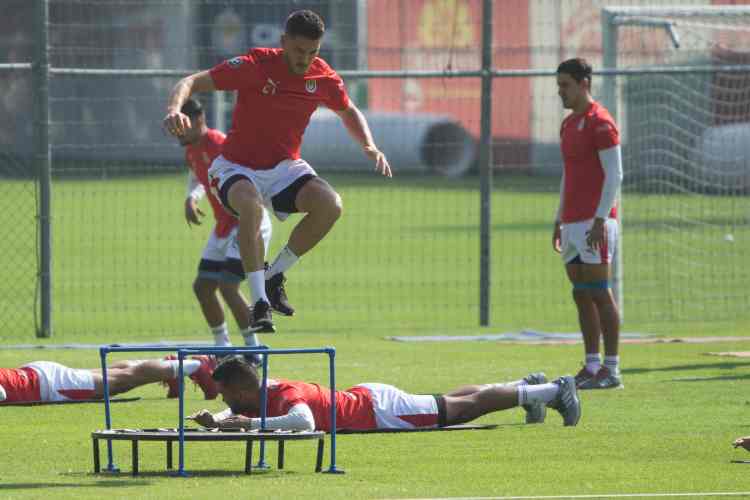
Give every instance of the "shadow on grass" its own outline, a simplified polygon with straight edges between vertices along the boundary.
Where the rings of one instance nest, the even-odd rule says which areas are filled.
[[[85,482],[65,483],[44,482],[24,483],[4,483],[0,484],[0,491],[17,489],[20,490],[28,489],[65,488],[80,488],[85,487],[108,488],[123,487],[146,486],[152,482],[135,479],[123,479],[109,479],[98,481]]]
[[[720,362],[718,363],[706,363],[670,366],[664,366],[644,368],[624,368],[620,370],[624,374],[639,374],[653,372],[680,371],[710,369],[718,369],[727,370],[741,368],[750,368],[750,362]],[[745,375],[739,378],[746,378]]]
[[[750,375],[740,375],[736,376],[728,376],[706,377],[688,377],[672,379],[671,382],[697,382],[720,381],[727,381],[746,380],[750,380]]]
[[[255,470],[250,474],[246,474],[241,470],[225,469],[227,470],[211,469],[204,469],[194,470],[186,469],[187,477],[182,479],[199,478],[222,477],[231,477],[235,478],[246,477],[259,479],[266,476],[271,478],[288,477],[306,473],[313,474],[317,474],[311,469],[307,471],[269,469]],[[131,480],[136,482],[141,478],[171,478],[178,479],[175,475],[174,471],[156,470],[140,471],[137,477],[130,476]],[[124,478],[130,475],[130,471],[121,471],[120,476]],[[89,477],[96,478],[96,474],[90,473]],[[126,482],[124,479],[120,482]]]

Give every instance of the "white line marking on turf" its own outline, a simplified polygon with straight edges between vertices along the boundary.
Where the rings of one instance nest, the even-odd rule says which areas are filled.
[[[644,493],[622,494],[602,494],[568,495],[536,496],[515,496],[475,497],[440,497],[420,498],[404,499],[407,500],[553,500],[576,499],[596,499],[619,498],[662,498],[669,497],[673,498],[688,497],[723,496],[729,497],[736,496],[750,496],[750,491],[745,492],[698,492],[676,493]]]

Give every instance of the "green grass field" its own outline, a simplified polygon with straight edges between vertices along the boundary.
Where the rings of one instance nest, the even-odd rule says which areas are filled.
[[[244,476],[242,444],[190,444],[186,454],[190,479],[170,478],[164,471],[164,445],[144,443],[141,447],[141,478],[129,477],[129,445],[115,442],[116,463],[124,469],[122,475],[92,475],[90,431],[103,427],[103,408],[95,405],[2,408],[4,453],[0,457],[0,498],[181,498],[188,497],[321,498],[399,498],[750,491],[747,482],[750,465],[729,464],[747,453],[730,449],[733,438],[749,433],[747,387],[750,361],[703,355],[712,351],[750,350],[747,340],[725,343],[624,345],[621,354],[626,390],[583,394],[583,416],[578,428],[562,428],[559,416],[551,412],[545,425],[525,427],[521,410],[485,416],[481,422],[502,424],[494,431],[340,437],[338,457],[345,476],[314,475],[312,443],[290,443],[285,470]],[[497,342],[417,344],[387,342],[386,335],[496,333],[527,328],[576,332],[575,312],[559,258],[550,248],[550,223],[557,201],[556,182],[517,175],[497,175],[493,198],[492,327],[479,329],[479,199],[476,178],[455,180],[402,176],[390,181],[372,176],[333,175],[328,178],[343,196],[346,213],[331,235],[289,274],[289,293],[300,312],[294,319],[278,318],[279,334],[266,339],[274,347],[336,346],[339,386],[371,381],[391,383],[413,392],[441,392],[462,384],[507,381],[540,369],[552,376],[578,371],[582,346],[511,345]],[[0,215],[6,278],[0,282],[0,340],[2,344],[206,340],[207,335],[190,287],[209,226],[188,229],[182,219],[183,175],[55,182],[53,196],[54,337],[44,342],[33,338],[34,200],[32,185],[17,181],[0,183],[0,195],[15,204]],[[747,198],[668,196],[625,193],[625,330],[668,336],[747,335],[750,331],[749,267],[750,203]],[[114,427],[172,427],[177,425],[177,404],[156,385],[133,391],[142,401],[113,406]],[[15,366],[41,358],[79,367],[94,367],[99,362],[96,350],[0,350],[0,366]],[[272,372],[290,378],[326,381],[325,360],[312,355],[274,359]],[[220,402],[205,402],[190,388],[187,410],[221,408]],[[292,224],[276,224],[272,256],[284,242]]]

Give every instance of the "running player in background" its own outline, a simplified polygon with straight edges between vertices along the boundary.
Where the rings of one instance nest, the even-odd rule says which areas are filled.
[[[200,102],[189,98],[182,107],[181,112],[190,118],[191,124],[179,138],[180,144],[185,147],[185,156],[189,171],[187,192],[184,209],[187,223],[200,225],[203,213],[198,206],[198,201],[205,195],[210,203],[215,221],[215,226],[204,248],[193,287],[204,316],[212,332],[217,346],[231,346],[224,310],[217,294],[218,290],[234,316],[246,345],[251,347],[258,345],[257,337],[250,327],[251,319],[250,305],[241,292],[239,286],[245,276],[237,242],[237,219],[225,210],[208,188],[208,169],[215,158],[219,155],[226,136],[221,132],[207,127],[205,116]],[[265,209],[262,210],[261,233],[266,249],[269,244],[272,231],[271,221]]]
[[[560,412],[565,426],[575,426],[580,419],[581,408],[573,376],[566,376],[549,383],[543,373],[532,373],[523,379],[505,384],[498,383],[462,386],[444,395],[422,395],[410,394],[390,385],[375,383],[365,383],[346,390],[336,392],[336,428],[357,430],[376,429],[407,429],[423,427],[438,427],[466,423],[489,413],[521,406],[526,410],[526,423],[541,423],[545,420],[547,405]],[[223,359],[212,373],[228,410],[215,414],[202,410],[189,417],[204,427],[259,429],[260,425],[259,413],[261,392],[261,383],[257,370],[242,357],[236,356]],[[269,379],[266,429],[305,430],[331,431],[330,413],[331,405],[330,389],[314,384],[297,381]]]
[[[607,110],[590,96],[592,68],[584,59],[576,58],[563,61],[557,69],[558,92],[564,107],[573,112],[562,121],[560,133],[564,168],[561,183],[560,201],[553,229],[553,249],[562,255],[568,277],[571,282],[585,348],[585,365],[574,378],[579,389],[623,388],[619,365],[619,338],[620,316],[610,287],[611,261],[617,245],[618,231],[616,201],[623,177],[618,127]],[[599,338],[604,337],[604,365],[601,364]]]
[[[51,402],[100,399],[104,397],[102,373],[101,369],[75,369],[57,363],[46,361],[37,361],[18,368],[0,368],[0,404],[7,403]],[[130,360],[118,361],[110,365],[107,370],[109,392],[112,396],[126,392],[143,385],[159,382],[167,383],[177,396],[178,361],[170,359],[162,360]],[[215,399],[217,395],[217,386],[211,376],[212,371],[215,366],[215,360],[208,356],[197,356],[183,360],[183,373],[191,378],[202,390],[206,399]]]
[[[363,153],[372,159],[378,172],[389,178],[392,174],[386,157],[376,146],[364,116],[349,99],[341,78],[325,61],[318,57],[325,27],[321,17],[308,9],[292,13],[287,19],[280,49],[255,48],[213,68],[184,78],[175,86],[170,97],[164,122],[166,130],[180,138],[191,125],[190,118],[180,111],[183,105],[193,93],[226,90],[238,90],[232,125],[220,156],[214,161],[209,172],[211,186],[224,206],[239,216],[239,248],[250,288],[253,311],[252,329],[257,332],[275,332],[270,307],[285,314],[279,303],[285,272],[303,255],[313,248],[331,229],[342,213],[341,197],[300,156],[302,137],[312,114],[322,104],[338,115],[352,137],[361,145]],[[263,260],[264,248],[260,228],[263,205],[272,207],[279,220],[285,220],[290,213],[301,212],[306,214],[291,232],[289,240],[266,272]]]

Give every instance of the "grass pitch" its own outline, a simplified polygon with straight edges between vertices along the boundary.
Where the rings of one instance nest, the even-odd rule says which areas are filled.
[[[141,478],[129,477],[129,445],[115,442],[116,462],[123,474],[92,476],[90,431],[104,427],[103,408],[93,405],[0,408],[4,423],[0,468],[0,497],[7,498],[379,498],[533,495],[572,495],[747,491],[748,466],[728,463],[747,454],[730,448],[733,438],[747,433],[749,361],[702,356],[707,351],[749,350],[750,346],[739,338],[734,343],[624,345],[621,352],[626,390],[583,394],[582,422],[575,428],[564,428],[554,411],[543,426],[525,426],[520,409],[487,416],[480,422],[501,424],[497,431],[341,436],[337,455],[345,476],[314,475],[312,443],[289,443],[285,468],[247,477],[242,472],[244,446],[230,443],[189,443],[186,456],[190,479],[171,478],[164,471],[164,444],[141,444]],[[497,176],[493,198],[492,325],[479,330],[479,200],[476,178],[456,180],[401,176],[390,181],[373,176],[327,175],[344,199],[345,215],[329,237],[289,274],[289,293],[300,314],[292,319],[278,318],[279,334],[264,339],[275,347],[336,346],[339,387],[370,381],[391,383],[414,392],[442,392],[463,384],[513,380],[540,368],[551,377],[578,371],[582,346],[528,346],[497,343],[404,344],[383,340],[387,335],[483,333],[533,328],[563,331],[577,330],[574,306],[558,256],[550,250],[551,220],[557,200],[556,181],[520,176]],[[136,178],[55,181],[53,196],[53,300],[54,343],[102,343],[208,339],[190,287],[209,226],[188,229],[182,218],[183,174]],[[665,196],[625,193],[625,329],[671,336],[744,335],[749,334],[748,198]],[[33,338],[35,261],[33,188],[22,182],[2,182],[0,196],[14,200],[14,209],[0,215],[6,278],[0,282],[1,343],[44,343]],[[177,402],[164,399],[165,390],[155,385],[131,392],[143,400],[112,407],[115,427],[176,427]],[[97,366],[96,350],[0,350],[0,367],[47,359],[78,367]],[[300,357],[273,359],[272,373],[285,377],[324,382],[327,376],[323,357]],[[191,390],[187,409],[221,409],[220,402],[204,402]],[[284,242],[292,224],[276,224],[272,256]],[[235,342],[240,340],[230,319]]]

